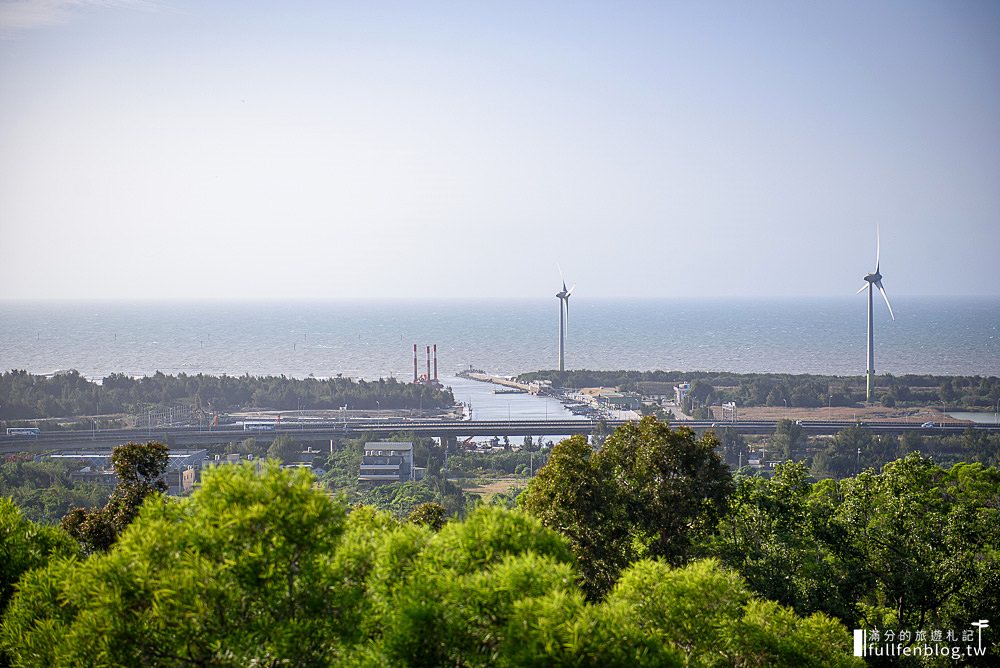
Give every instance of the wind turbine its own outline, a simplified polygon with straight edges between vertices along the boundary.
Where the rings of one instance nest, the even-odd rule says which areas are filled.
[[[569,320],[569,299],[576,286],[567,289],[565,281],[560,267],[560,277],[562,280],[562,290],[555,295],[560,301],[560,318],[559,341],[559,371],[565,371],[565,337],[568,332]]]
[[[886,292],[882,284],[882,276],[880,272],[880,247],[879,234],[877,229],[876,242],[876,270],[863,277],[867,284],[857,291],[859,293],[868,288],[868,345],[866,395],[866,402],[871,402],[875,383],[874,356],[873,327],[873,289],[877,287],[886,303],[893,321],[894,317]]]

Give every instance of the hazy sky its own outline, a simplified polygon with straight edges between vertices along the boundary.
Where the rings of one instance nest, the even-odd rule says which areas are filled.
[[[537,297],[558,291],[560,263],[578,301],[588,296],[850,295],[874,267],[876,225],[881,229],[884,286],[892,294],[1000,294],[1000,2],[804,2],[191,2],[168,0],[0,0],[0,298],[197,298]]]

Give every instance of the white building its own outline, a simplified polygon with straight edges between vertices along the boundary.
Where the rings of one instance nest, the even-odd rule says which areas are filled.
[[[359,473],[359,482],[374,484],[415,480],[415,472],[413,464],[413,442],[366,442]]]

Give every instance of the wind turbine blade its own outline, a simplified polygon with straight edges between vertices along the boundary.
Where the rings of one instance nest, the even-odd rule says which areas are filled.
[[[877,225],[876,235],[877,239],[876,254],[876,270],[875,274],[879,272],[880,260],[880,238],[879,229]]]
[[[884,287],[881,284],[881,280],[877,284],[880,291],[889,309],[891,318],[894,320],[894,315]]]
[[[557,268],[559,272],[561,282],[564,284],[565,283],[564,278],[563,272],[562,271],[561,266],[558,262],[557,264]]]
[[[567,297],[569,297],[575,289],[576,285],[575,283],[568,291],[567,293]]]
[[[564,301],[566,316],[566,330],[565,328],[566,335],[568,338],[569,330],[569,301],[568,296]]]
[[[856,293],[857,294],[859,294],[867,288],[869,287],[869,284],[867,283],[861,287]]]

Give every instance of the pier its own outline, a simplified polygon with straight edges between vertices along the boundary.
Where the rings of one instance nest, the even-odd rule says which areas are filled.
[[[531,393],[531,387],[527,384],[521,383],[505,377],[476,372],[466,372],[460,375],[470,379],[502,386],[511,390],[516,390],[519,392],[508,392],[511,393]],[[509,393],[501,390],[494,392],[498,394]]]

